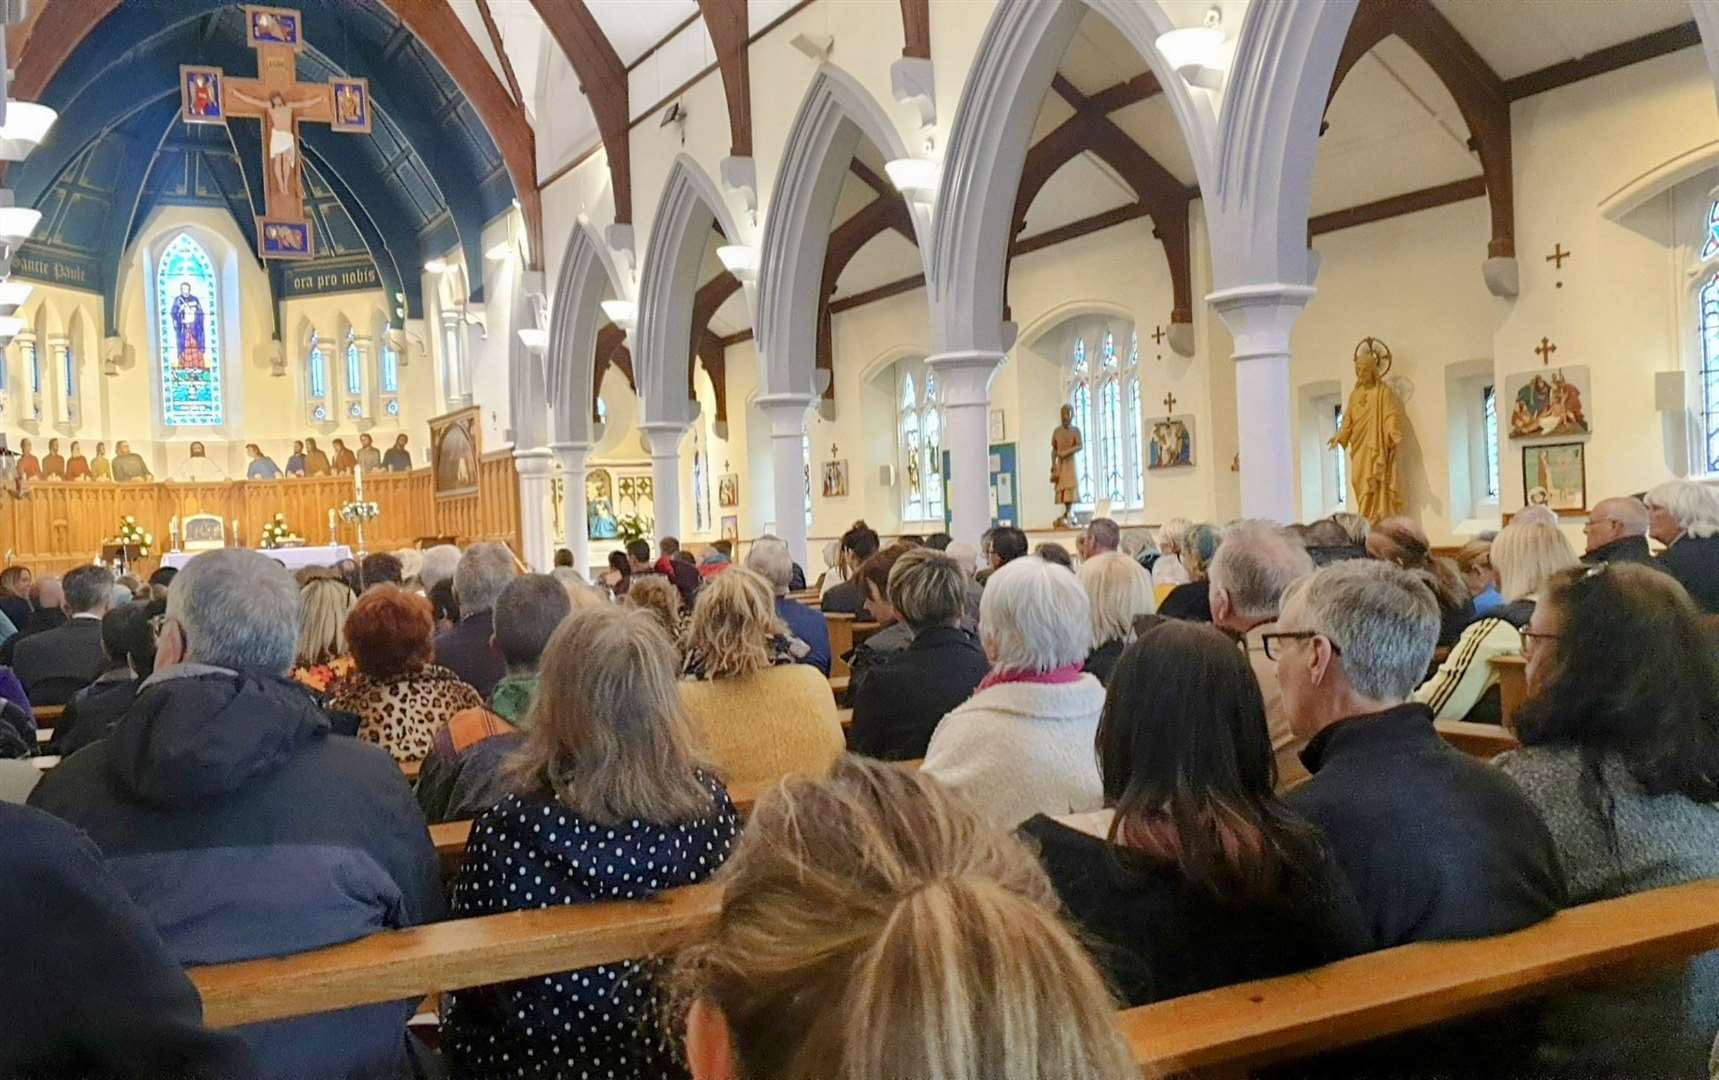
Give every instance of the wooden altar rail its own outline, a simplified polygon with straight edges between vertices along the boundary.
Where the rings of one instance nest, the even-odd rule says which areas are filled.
[[[147,574],[159,564],[159,555],[169,547],[169,520],[201,513],[218,514],[227,524],[238,519],[242,544],[256,547],[263,524],[282,512],[289,526],[310,544],[328,543],[328,513],[354,498],[352,476],[342,475],[263,481],[115,483],[46,481],[32,484],[26,500],[0,495],[0,559],[11,550],[11,561],[45,573],[63,571],[99,555],[103,542],[115,534],[122,516],[130,514],[155,537],[156,546],[138,568]],[[379,505],[381,516],[366,527],[366,548],[374,552],[410,547],[423,536],[455,536],[463,543],[497,539],[522,552],[518,481],[510,449],[485,455],[479,465],[479,492],[469,496],[436,500],[427,468],[406,473],[370,472],[365,476],[365,497]],[[356,547],[356,529],[338,521],[338,541]]]

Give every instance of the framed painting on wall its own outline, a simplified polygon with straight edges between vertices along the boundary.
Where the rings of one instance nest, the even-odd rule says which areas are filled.
[[[1506,398],[1498,404],[1500,409],[1508,409],[1507,430],[1511,439],[1529,439],[1558,436],[1579,436],[1592,434],[1584,403],[1590,400],[1590,369],[1586,366],[1569,366],[1514,374],[1506,378]]]
[[[1190,414],[1148,418],[1145,423],[1148,436],[1147,470],[1154,470],[1192,466],[1194,462],[1194,446],[1193,437],[1194,417]]]
[[[433,493],[438,500],[474,495],[479,492],[479,461],[481,454],[480,407],[472,406],[429,420]]]
[[[721,518],[720,531],[721,538],[732,543],[737,543],[739,538],[738,521],[737,515],[726,515]]]
[[[825,462],[822,467],[822,493],[825,498],[844,497],[848,495],[848,463],[845,459]]]
[[[718,500],[720,508],[732,508],[737,507],[739,502],[738,489],[738,474],[722,474],[718,480]]]
[[[1576,442],[1524,447],[1522,451],[1523,482],[1526,506],[1544,506],[1560,514],[1581,514],[1587,510],[1585,470],[1585,444]]]

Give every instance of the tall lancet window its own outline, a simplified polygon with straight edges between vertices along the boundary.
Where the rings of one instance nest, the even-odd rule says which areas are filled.
[[[1068,402],[1072,409],[1074,426],[1082,430],[1082,446],[1075,456],[1075,466],[1079,507],[1090,508],[1094,505],[1092,471],[1094,426],[1092,422],[1092,374],[1084,337],[1076,337],[1074,341]]]
[[[897,410],[898,485],[902,493],[901,510],[903,522],[937,522],[940,528],[945,516],[943,481],[943,420],[936,374],[920,358],[899,360],[894,367]]]
[[[318,331],[311,330],[306,360],[307,393],[309,417],[314,422],[325,422],[329,419],[327,358]]]
[[[162,420],[167,426],[216,426],[225,423],[219,326],[218,280],[207,251],[187,233],[179,233],[162,253],[156,272],[156,296],[162,390]]]

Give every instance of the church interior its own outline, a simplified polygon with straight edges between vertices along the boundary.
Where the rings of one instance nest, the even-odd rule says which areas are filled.
[[[293,571],[323,560],[500,544],[521,576],[566,569],[596,585],[669,566],[676,545],[702,564],[767,562],[780,544],[796,576],[775,598],[812,606],[837,582],[859,589],[852,612],[829,614],[822,665],[848,725],[866,636],[897,616],[892,572],[863,585],[862,559],[933,537],[1003,572],[996,536],[1076,552],[1083,585],[1110,528],[1129,557],[1190,560],[1196,532],[1293,527],[1322,568],[1314,523],[1359,523],[1338,545],[1373,557],[1385,523],[1407,521],[1422,563],[1472,570],[1471,551],[1533,521],[1586,556],[1625,499],[1658,549],[1719,534],[1658,523],[1719,492],[1719,0],[282,0],[0,0],[8,79],[0,123],[0,567],[66,577],[93,563],[144,579],[205,549],[260,549]],[[1372,1040],[1454,1032],[1584,979],[1719,948],[1719,853],[1708,871],[1575,905],[1574,877],[1561,914],[1428,945],[1401,939],[1332,968],[1119,1003],[1125,1072],[1235,1075]],[[185,962],[211,1028],[235,1028],[624,962],[651,936],[617,891],[580,918],[499,947],[472,944],[473,976],[442,952],[382,990],[364,938],[281,973],[229,955]],[[1483,761],[1554,729],[1532,655],[1565,632],[1527,614],[1553,590],[1550,565],[1529,590],[1489,579],[1522,614],[1490,638],[1442,630],[1421,694],[1446,745]],[[727,900],[700,883],[660,908],[665,937],[722,952]],[[766,1076],[729,1008],[735,1071],[700,1069],[695,1006],[688,1036],[692,1076]],[[449,880],[480,840],[461,820],[430,834]],[[1231,593],[1215,578],[1199,603],[1253,657],[1255,625],[1224,626]],[[703,678],[684,642],[698,622],[690,589],[675,604],[683,679]],[[1409,1054],[1385,1041],[1330,1075],[1369,1075]],[[1682,749],[1719,757],[1719,697]],[[1189,577],[1151,576],[1148,620]],[[469,1075],[483,1075],[443,1011],[442,1036]],[[1710,620],[1719,562],[1692,598]],[[1467,1075],[1500,1075],[1459,1056],[1428,1059]],[[398,945],[458,953],[454,937]],[[1691,804],[1719,820],[1719,789]]]

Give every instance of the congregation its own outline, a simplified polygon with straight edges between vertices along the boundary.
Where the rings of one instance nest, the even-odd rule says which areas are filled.
[[[0,1005],[30,1033],[0,1048],[3,1076],[519,1076],[1122,1076],[1134,1071],[1110,1012],[1414,942],[1483,938],[1536,924],[1568,906],[1719,875],[1719,661],[1713,646],[1719,493],[1679,480],[1593,508],[1579,554],[1549,516],[1527,511],[1446,559],[1409,519],[1171,524],[1142,537],[1095,518],[1073,552],[1002,526],[977,551],[942,534],[891,541],[856,522],[810,589],[784,543],[764,536],[745,553],[638,544],[595,584],[570,567],[523,575],[500,543],[403,551],[291,574],[265,553],[223,548],[139,580],[87,565],[57,577],[0,572],[7,667],[0,668],[0,844],[4,913],[26,952],[0,982]],[[682,951],[445,994],[434,1038],[408,1031],[414,1000],[208,1031],[184,968],[303,952],[386,929],[552,906],[655,897],[706,881],[724,886],[716,932]],[[1567,992],[1501,1016],[1429,1029],[1319,1061],[1319,1075],[1698,1075],[1719,1026],[1719,953],[1615,987]],[[1444,742],[1438,719],[1500,720],[1496,656],[1523,655],[1529,695],[1512,720],[1521,747],[1485,763]],[[468,819],[471,835],[447,893],[428,826]],[[837,653],[827,628],[858,611],[874,625],[860,645]],[[45,1009],[45,985],[82,1002],[76,1011]],[[56,715],[51,738],[39,735],[36,709]],[[762,791],[743,814],[739,789]]]

